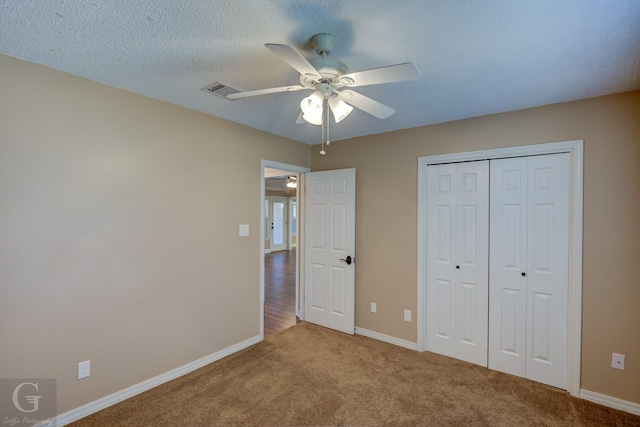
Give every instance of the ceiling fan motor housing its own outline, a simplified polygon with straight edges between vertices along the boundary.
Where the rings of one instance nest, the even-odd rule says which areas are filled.
[[[332,51],[334,47],[336,42],[335,38],[332,34],[328,33],[320,33],[313,36],[311,40],[312,44],[316,50],[317,54],[323,57],[329,55]]]
[[[314,58],[309,61],[312,66],[319,72],[322,78],[321,81],[333,84],[339,83],[339,77],[347,73],[348,73],[348,66],[341,61],[333,58],[322,57],[324,58]],[[313,88],[316,82],[307,75],[300,75],[299,80],[301,84],[307,87]]]

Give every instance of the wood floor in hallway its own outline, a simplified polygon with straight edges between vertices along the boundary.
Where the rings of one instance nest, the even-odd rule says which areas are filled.
[[[281,251],[265,254],[265,292],[264,315],[264,337],[288,328],[296,324],[295,301],[296,250],[288,251]]]

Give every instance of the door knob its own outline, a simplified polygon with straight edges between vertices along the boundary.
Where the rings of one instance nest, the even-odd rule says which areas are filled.
[[[347,256],[346,259],[340,259],[340,261],[342,261],[348,264],[349,266],[350,264],[351,266],[352,260],[351,256]]]
[[[456,265],[456,269],[460,269],[460,266],[458,265]]]
[[[527,275],[525,274],[527,273],[523,272],[520,274],[524,277]]]

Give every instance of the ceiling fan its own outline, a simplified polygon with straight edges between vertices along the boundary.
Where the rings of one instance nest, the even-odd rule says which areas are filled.
[[[268,43],[264,45],[299,73],[299,84],[279,87],[232,93],[225,96],[231,100],[281,92],[290,92],[302,90],[313,90],[312,94],[301,101],[301,112],[296,123],[308,122],[317,125],[322,125],[325,110],[328,124],[328,106],[332,111],[336,123],[344,119],[355,107],[379,119],[384,119],[395,113],[394,109],[352,90],[357,87],[419,79],[420,74],[415,65],[409,62],[350,73],[347,66],[339,60],[328,57],[335,44],[335,37],[327,32],[313,35],[311,41],[319,57],[309,60],[304,57],[294,48],[288,45]]]
[[[295,176],[283,176],[279,177],[272,177],[266,178],[269,180],[275,183],[275,182],[279,182],[280,184],[289,188],[297,188],[297,177]]]

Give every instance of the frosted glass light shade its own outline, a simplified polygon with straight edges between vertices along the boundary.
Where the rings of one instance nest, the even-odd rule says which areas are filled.
[[[309,96],[303,99],[300,104],[302,111],[306,114],[322,111],[323,96],[319,91],[315,91]]]
[[[328,103],[334,116],[336,123],[340,122],[349,115],[353,111],[353,107],[349,105],[340,99],[335,94],[329,98]]]
[[[322,120],[322,110],[318,111],[320,112],[315,113],[315,112],[311,113],[307,113],[303,114],[303,119],[309,123],[315,125],[321,125],[323,121]]]
[[[303,119],[308,122],[315,125],[321,125],[322,123],[323,104],[324,98],[320,91],[314,91],[311,95],[307,97],[302,100],[300,105],[303,113]]]

